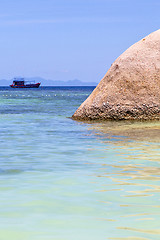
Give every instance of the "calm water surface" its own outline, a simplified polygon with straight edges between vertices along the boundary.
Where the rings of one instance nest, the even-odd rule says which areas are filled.
[[[0,87],[0,240],[78,240],[96,240],[115,239],[120,240],[124,239],[131,240],[160,240],[160,122],[140,123],[125,122],[115,123],[80,123],[69,118],[77,108],[88,96],[94,88],[90,87],[60,87],[20,90],[5,88]]]

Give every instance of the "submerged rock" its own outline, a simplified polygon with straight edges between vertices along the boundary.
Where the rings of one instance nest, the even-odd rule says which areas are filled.
[[[160,120],[160,30],[152,33],[127,49],[111,66],[111,67],[96,88],[81,106],[77,110],[72,117],[73,119],[82,120],[151,120],[155,119]]]

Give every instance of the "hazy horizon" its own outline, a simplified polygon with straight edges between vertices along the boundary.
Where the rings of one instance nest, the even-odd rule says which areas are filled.
[[[82,81],[78,79],[62,80],[45,79],[40,77],[26,77],[23,79],[27,82],[28,81],[34,81],[35,83],[37,82],[41,82],[41,86],[97,86],[98,82],[93,82],[95,81],[90,82],[86,81]],[[0,79],[0,87],[6,87],[13,83],[13,78],[8,80],[6,79]]]

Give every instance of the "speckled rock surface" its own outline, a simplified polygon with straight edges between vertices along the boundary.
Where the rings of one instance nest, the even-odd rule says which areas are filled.
[[[73,119],[82,120],[151,120],[155,119],[160,121],[160,30],[157,30],[133,45],[124,52],[111,66],[111,67],[96,88],[81,106],[77,110],[72,117]]]

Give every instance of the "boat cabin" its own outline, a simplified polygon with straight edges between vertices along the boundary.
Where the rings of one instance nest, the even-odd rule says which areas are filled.
[[[23,86],[24,85],[24,81],[13,81],[13,85],[16,86]]]

